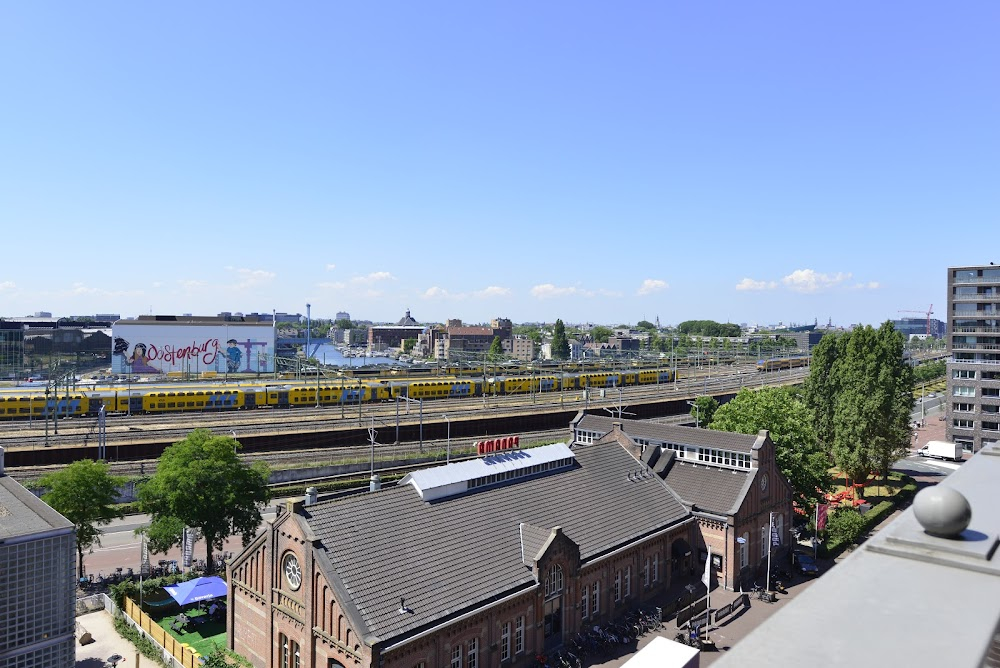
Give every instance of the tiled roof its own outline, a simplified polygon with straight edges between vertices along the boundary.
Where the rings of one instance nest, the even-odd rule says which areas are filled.
[[[623,430],[633,439],[642,438],[687,445],[716,448],[733,452],[750,453],[759,436],[680,426],[658,424],[650,421],[619,419],[597,415],[585,414],[577,425],[579,429],[603,433],[609,432],[615,422],[621,422]]]
[[[538,554],[541,548],[545,543],[551,532],[550,530],[525,523],[520,523],[520,529],[522,552],[522,563],[529,567],[533,565]]]
[[[615,446],[585,446],[575,448],[577,466],[434,502],[423,502],[411,487],[392,486],[372,494],[320,502],[302,509],[308,524],[330,564],[327,576],[348,596],[359,617],[359,632],[370,642],[396,638],[503,595],[535,586],[534,576],[522,559],[522,522],[540,529],[561,526],[564,534],[578,545],[583,562],[651,533],[680,523],[688,513],[659,477],[633,475],[638,464],[623,448]],[[406,612],[400,612],[400,599],[405,599]],[[532,546],[537,531],[529,531]]]
[[[723,515],[736,513],[758,470],[743,470],[726,468],[703,464],[695,464],[675,459],[666,476],[667,485],[687,504],[693,504],[697,509]]]

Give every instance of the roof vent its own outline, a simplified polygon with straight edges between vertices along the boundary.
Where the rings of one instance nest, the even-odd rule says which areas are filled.
[[[5,476],[4,461],[4,448],[0,445],[0,476]]]
[[[318,491],[316,487],[311,486],[306,489],[304,504],[305,506],[309,506],[315,504],[318,499]]]

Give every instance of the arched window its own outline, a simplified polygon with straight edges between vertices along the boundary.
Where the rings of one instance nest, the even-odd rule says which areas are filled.
[[[544,588],[544,592],[546,596],[556,594],[562,591],[563,587],[563,574],[561,566],[557,564],[551,564],[548,575],[545,579]]]

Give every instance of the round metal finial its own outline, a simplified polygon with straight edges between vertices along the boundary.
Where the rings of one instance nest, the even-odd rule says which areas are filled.
[[[927,533],[935,536],[947,538],[958,538],[969,524],[972,514],[972,509],[967,499],[954,488],[938,486],[924,488],[916,496],[913,503],[914,514]]]

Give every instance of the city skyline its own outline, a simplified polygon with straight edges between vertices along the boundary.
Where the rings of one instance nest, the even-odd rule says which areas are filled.
[[[310,2],[290,8],[181,4],[162,9],[114,2],[95,7],[11,6],[0,50],[10,103],[0,113],[9,133],[0,170],[7,253],[0,267],[0,310],[9,315],[121,312],[122,316],[276,310],[330,317],[342,310],[378,322],[395,322],[407,308],[422,322],[510,320],[621,323],[712,319],[722,322],[876,324],[935,307],[935,317],[946,321],[945,268],[999,260],[942,240],[951,226],[990,229],[1000,202],[996,156],[1000,154],[1000,91],[992,83],[1000,47],[993,34],[1000,6],[974,1],[959,12],[928,3],[805,7],[794,3],[722,8],[641,3],[624,9],[596,3],[336,6]]]

